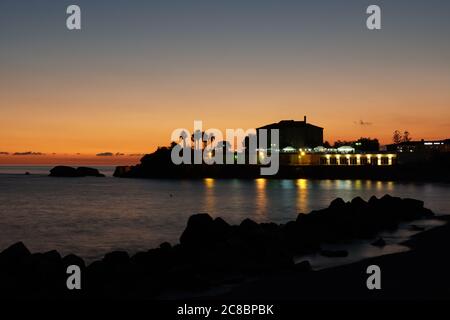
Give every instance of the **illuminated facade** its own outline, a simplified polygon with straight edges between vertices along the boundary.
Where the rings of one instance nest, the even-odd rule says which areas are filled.
[[[397,160],[397,155],[392,153],[361,154],[350,153],[346,154],[334,153],[308,153],[304,152],[292,153],[286,153],[280,152],[280,164],[285,165],[299,165],[332,166],[389,166],[395,164]]]

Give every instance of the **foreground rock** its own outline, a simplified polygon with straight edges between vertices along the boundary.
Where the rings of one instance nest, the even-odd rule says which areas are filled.
[[[96,177],[103,177],[106,175],[101,174],[97,169],[93,168],[85,167],[81,167],[75,168],[68,166],[57,166],[50,170],[50,172],[49,176],[56,177],[85,177],[89,176]]]
[[[411,251],[387,255],[366,259],[355,263],[308,273],[280,273],[275,276],[261,278],[255,282],[244,284],[215,299],[230,299],[237,300],[249,297],[256,301],[263,299],[267,300],[312,301],[352,301],[364,301],[399,302],[403,306],[407,302],[426,302],[431,304],[439,302],[446,306],[450,300],[450,253],[444,246],[450,242],[450,225],[447,221],[447,224],[428,230],[414,236],[404,244],[411,247]],[[376,265],[380,267],[382,274],[381,281],[383,290],[368,290],[365,284],[367,277],[366,270],[369,265]]]
[[[0,292],[11,297],[51,297],[56,298],[89,297],[124,297],[153,298],[168,290],[183,290],[191,293],[241,280],[250,277],[261,277],[268,274],[279,273],[309,273],[310,267],[308,261],[295,265],[292,258],[311,252],[320,252],[321,245],[325,243],[337,243],[351,239],[373,237],[382,230],[395,229],[400,222],[410,221],[433,216],[432,212],[424,207],[423,201],[396,198],[387,195],[379,199],[373,197],[367,202],[360,198],[355,198],[350,202],[346,202],[339,198],[333,201],[328,208],[305,214],[300,214],[296,220],[280,225],[272,223],[257,223],[247,218],[239,225],[230,225],[221,218],[213,218],[207,214],[198,214],[190,217],[186,228],[180,238],[180,244],[173,246],[164,242],[159,248],[137,253],[130,257],[127,252],[117,251],[106,254],[102,260],[96,261],[86,267],[82,259],[73,255],[62,257],[55,251],[33,254],[21,243],[16,244],[0,253]],[[65,286],[67,265],[76,264],[82,269],[83,282],[81,291],[68,291]],[[323,255],[334,257],[344,257],[347,251],[321,251]]]
[[[320,254],[325,257],[336,258],[343,257],[347,257],[349,253],[345,250],[322,250],[321,249]]]
[[[379,248],[386,246],[386,241],[382,238],[378,238],[377,240],[371,243],[371,245],[375,246],[376,247],[381,247]]]

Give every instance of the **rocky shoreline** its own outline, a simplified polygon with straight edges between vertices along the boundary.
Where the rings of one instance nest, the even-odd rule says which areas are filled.
[[[275,275],[292,275],[308,274],[307,278],[320,273],[312,271],[308,261],[294,265],[293,257],[313,252],[320,252],[322,243],[338,243],[345,240],[374,238],[380,231],[396,229],[400,223],[433,217],[433,213],[424,207],[422,200],[402,199],[387,195],[379,199],[373,197],[367,202],[358,197],[347,203],[339,198],[334,200],[328,208],[305,214],[299,214],[296,220],[280,225],[273,223],[257,223],[247,218],[239,225],[230,225],[221,218],[214,219],[207,214],[197,214],[190,217],[178,244],[162,243],[160,247],[137,253],[130,257],[127,252],[119,251],[107,253],[103,259],[94,262],[87,266],[83,259],[72,254],[64,257],[55,251],[33,254],[21,243],[17,243],[0,253],[0,291],[5,298],[41,298],[64,299],[107,298],[136,298],[159,299],[169,290],[189,292],[200,297],[202,292],[231,283],[239,290],[246,290],[246,278],[262,279]],[[66,270],[69,265],[80,266],[82,277],[82,290],[67,290],[66,285],[67,274]],[[345,252],[324,252],[330,256],[342,256]],[[315,285],[323,287],[328,282],[319,278]],[[230,297],[240,297],[240,291],[233,291]]]
[[[408,251],[365,259],[354,263],[306,273],[292,272],[279,273],[263,277],[255,281],[244,284],[218,297],[221,301],[245,299],[250,296],[255,300],[262,299],[278,301],[292,301],[315,302],[319,301],[350,302],[414,302],[439,302],[447,305],[450,298],[450,255],[447,247],[450,243],[450,216],[442,216],[437,219],[444,220],[445,224],[412,236],[410,240],[402,243],[412,249]],[[367,275],[366,270],[369,265],[378,265],[381,271],[381,290],[368,290],[366,286]]]

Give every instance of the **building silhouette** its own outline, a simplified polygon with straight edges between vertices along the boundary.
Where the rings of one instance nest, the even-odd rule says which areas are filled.
[[[265,146],[269,149],[276,149],[280,150],[286,149],[297,150],[305,148],[312,148],[323,145],[323,128],[307,123],[306,115],[303,121],[287,120],[283,120],[277,123],[273,123],[256,129],[258,138],[259,139],[261,129],[267,129],[267,139],[269,145]],[[271,142],[270,137],[270,130],[277,129],[279,130],[279,146]],[[261,149],[261,145],[258,140],[258,145]]]

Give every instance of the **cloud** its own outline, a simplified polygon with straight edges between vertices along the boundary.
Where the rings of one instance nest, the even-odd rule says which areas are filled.
[[[37,152],[27,151],[29,152],[17,152],[13,153],[13,155],[20,156],[27,156],[29,155],[34,156],[38,156],[45,155],[45,153]]]
[[[101,156],[103,157],[107,156],[105,157],[113,156],[114,154],[110,152],[102,152],[104,153],[99,153],[95,155],[97,156]]]
[[[9,155],[9,152],[0,152],[0,155]]]
[[[128,154],[128,156],[143,156],[146,154],[134,153],[132,154]]]
[[[118,152],[114,155],[117,156],[123,156],[126,154]]]
[[[360,121],[355,121],[354,124],[362,126],[368,126],[372,125],[372,122],[366,122],[362,120],[358,120]]]

